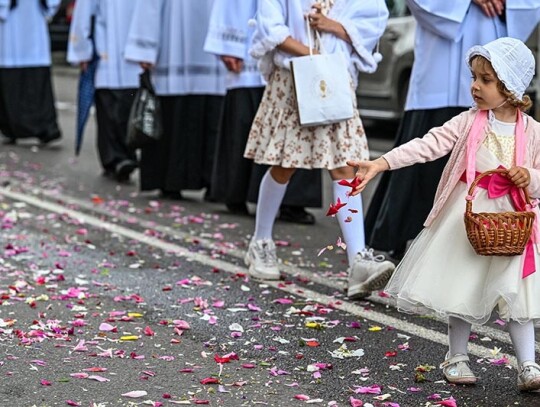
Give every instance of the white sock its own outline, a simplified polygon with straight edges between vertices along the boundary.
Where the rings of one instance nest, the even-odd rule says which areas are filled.
[[[518,363],[521,364],[526,361],[535,361],[535,338],[534,325],[532,320],[522,324],[513,320],[508,323],[508,331],[510,335]]]
[[[254,235],[254,240],[268,239],[272,239],[272,231],[276,216],[286,191],[288,183],[282,184],[275,181],[271,175],[269,169],[265,174],[261,182],[259,192],[256,211],[256,223]]]
[[[471,324],[468,322],[456,317],[449,317],[448,326],[449,345],[450,357],[454,356],[457,354],[461,354],[468,355],[467,347],[471,330]]]
[[[348,262],[351,266],[357,253],[365,249],[364,224],[361,194],[354,196],[347,196],[347,193],[351,191],[351,187],[339,185],[338,181],[333,181],[333,187],[334,203],[336,203],[338,198],[347,205],[340,209],[336,215],[342,234],[343,239],[347,247]],[[350,209],[358,211],[353,214]],[[345,221],[350,217],[350,222]]]

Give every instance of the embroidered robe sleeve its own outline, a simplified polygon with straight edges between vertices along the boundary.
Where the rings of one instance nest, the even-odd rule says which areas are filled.
[[[67,56],[67,61],[74,64],[89,61],[91,60],[94,52],[94,47],[90,37],[92,30],[92,18],[95,14],[97,5],[97,0],[85,0],[76,3],[70,28]]]
[[[242,0],[215,0],[213,5],[209,24],[209,28],[204,47],[204,51],[217,55],[224,55],[233,56],[242,59],[246,59],[248,36],[250,35],[248,21],[256,16],[256,3],[252,1]]]
[[[130,27],[125,53],[126,59],[138,62],[147,62],[155,64],[157,60],[160,47],[160,42],[162,26],[162,9],[164,4],[164,0],[137,0]]]

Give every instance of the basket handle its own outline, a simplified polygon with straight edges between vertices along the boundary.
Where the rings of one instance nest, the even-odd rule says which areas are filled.
[[[485,177],[493,174],[498,173],[505,175],[509,172],[505,169],[492,169],[494,170],[489,170],[482,173],[477,176],[471,185],[468,192],[468,196],[472,198],[467,199],[466,206],[466,212],[472,212],[472,201],[474,198],[474,192],[477,186],[481,179]],[[529,194],[526,188],[519,188],[522,190],[523,194],[526,204],[530,206],[531,202]]]

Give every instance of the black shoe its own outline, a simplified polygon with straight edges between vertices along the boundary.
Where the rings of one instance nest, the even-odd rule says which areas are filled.
[[[46,145],[56,140],[58,140],[62,137],[60,132],[58,132],[39,138],[39,141],[41,145]]]
[[[306,211],[304,207],[298,206],[294,206],[282,205],[280,208],[280,213],[278,219],[284,221],[293,223],[304,224],[308,225],[315,224],[315,217],[310,213]]]
[[[246,203],[227,203],[226,205],[227,209],[231,214],[240,215],[249,215],[249,212]]]
[[[181,191],[175,191],[161,190],[161,196],[163,199],[172,200],[182,200],[183,198]]]
[[[132,173],[138,166],[135,161],[126,159],[117,164],[115,168],[115,177],[118,182],[128,182]]]

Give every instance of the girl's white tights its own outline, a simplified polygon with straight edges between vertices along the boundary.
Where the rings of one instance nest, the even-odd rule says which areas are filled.
[[[532,320],[522,324],[516,321],[510,321],[508,324],[508,331],[510,335],[518,363],[521,364],[526,361],[535,361],[535,335],[533,322]]]
[[[268,239],[272,239],[272,231],[278,211],[286,191],[288,183],[282,184],[275,181],[271,175],[269,169],[265,174],[261,182],[259,192],[256,213],[256,222],[254,236],[254,240]]]
[[[507,325],[518,363],[521,364],[526,361],[535,361],[535,335],[533,321],[529,321],[524,324],[515,321],[509,321]],[[471,324],[457,317],[449,317],[448,329],[450,352],[451,357],[457,354],[467,354],[467,345],[471,329]]]
[[[336,204],[338,197],[342,203],[347,203],[346,207],[341,208],[336,215],[342,234],[343,239],[347,246],[348,264],[352,264],[357,253],[365,249],[364,224],[361,194],[354,196],[347,196],[347,193],[351,191],[351,187],[339,185],[338,181],[333,181],[333,188],[334,202]],[[350,210],[356,211],[356,213],[351,212]]]
[[[449,352],[451,357],[457,354],[462,354],[467,355],[467,346],[471,330],[471,324],[467,322],[462,319],[455,317],[449,317],[448,325],[449,347]]]

